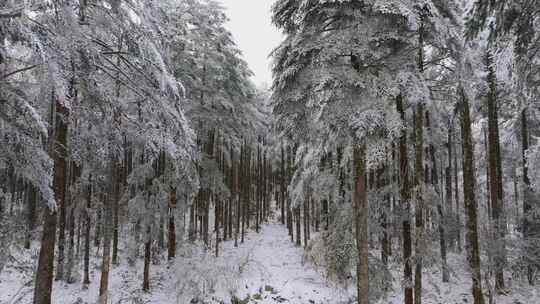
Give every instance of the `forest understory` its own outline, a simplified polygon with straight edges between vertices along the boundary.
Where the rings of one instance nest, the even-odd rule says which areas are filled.
[[[259,233],[251,231],[246,235],[244,243],[235,248],[233,240],[223,242],[221,248],[225,254],[216,258],[210,250],[200,250],[205,244],[192,244],[185,248],[179,248],[178,260],[168,261],[164,255],[157,253],[153,260],[150,272],[151,292],[144,292],[141,287],[143,265],[141,260],[134,266],[123,260],[112,267],[110,275],[110,303],[128,303],[139,304],[148,303],[171,304],[185,303],[202,304],[264,304],[283,303],[306,304],[338,304],[355,303],[356,299],[354,281],[350,279],[340,283],[333,283],[326,278],[323,268],[317,266],[311,251],[306,252],[289,241],[287,229],[276,219],[280,216],[276,213],[267,224],[263,224]],[[441,280],[441,269],[436,266],[427,267],[424,279],[424,304],[463,304],[472,302],[468,283],[467,262],[462,255],[450,252],[449,261],[450,280],[444,284]],[[14,252],[15,258],[8,264],[0,276],[2,287],[0,303],[15,304],[32,303],[34,269],[37,262],[37,243],[33,243],[30,250],[20,248]],[[81,271],[73,273],[73,281],[69,282],[55,281],[52,303],[65,304],[81,304],[96,303],[98,299],[101,257],[97,248],[92,248],[90,283],[85,289],[81,287]],[[540,303],[540,290],[518,282],[509,282],[508,294],[495,296],[494,303],[513,304]],[[393,257],[389,267],[390,283],[384,297],[375,303],[397,304],[403,302],[399,280],[402,262],[399,257]],[[120,255],[127,250],[127,243],[121,243]],[[313,236],[315,243],[321,236],[316,232]],[[377,250],[371,250],[370,255],[378,255]],[[82,269],[78,263],[75,269]],[[381,275],[373,272],[374,277]],[[80,262],[80,251],[77,255]]]

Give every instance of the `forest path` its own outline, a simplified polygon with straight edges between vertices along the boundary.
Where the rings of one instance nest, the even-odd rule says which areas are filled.
[[[342,289],[330,285],[324,277],[309,263],[305,263],[303,256],[304,249],[293,244],[290,239],[286,227],[278,223],[269,223],[261,226],[260,233],[252,232],[248,234],[244,243],[238,246],[248,246],[248,266],[242,278],[244,283],[238,292],[244,300],[248,293],[251,299],[250,303],[275,303],[316,304],[323,303],[327,304],[348,303],[349,295]],[[234,252],[234,250],[225,252]]]

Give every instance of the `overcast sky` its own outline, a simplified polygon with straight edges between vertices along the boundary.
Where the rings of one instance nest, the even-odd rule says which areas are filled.
[[[219,0],[227,10],[227,14],[230,20],[227,27],[232,33],[236,41],[251,69],[255,74],[253,79],[256,85],[260,85],[264,83],[271,84],[272,76],[271,77],[269,53],[282,41],[280,32],[271,23],[271,16],[270,9],[275,0]]]

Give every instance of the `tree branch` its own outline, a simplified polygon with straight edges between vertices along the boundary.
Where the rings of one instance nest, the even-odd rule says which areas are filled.
[[[42,64],[36,64],[34,65],[33,65],[26,67],[13,71],[1,76],[0,79],[1,80],[3,80],[15,74],[24,72],[35,68],[41,65]]]

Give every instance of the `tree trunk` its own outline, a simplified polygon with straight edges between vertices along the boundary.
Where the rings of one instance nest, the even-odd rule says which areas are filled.
[[[390,232],[389,234],[388,216],[391,211],[390,193],[385,193],[383,200],[383,206],[381,214],[381,227],[382,231],[381,248],[381,260],[384,266],[388,269],[388,259],[390,255],[390,249],[391,243],[389,238]],[[387,159],[382,169],[383,178],[382,187],[388,187],[390,184],[390,176],[389,178],[390,168],[391,168],[388,163],[388,159]]]
[[[368,244],[368,218],[369,208],[367,198],[366,179],[365,181],[366,172],[365,145],[363,144],[354,148],[354,170],[355,174],[354,193],[353,197],[354,201],[356,244],[358,253],[357,274],[357,286],[358,304],[369,304],[369,266],[368,259],[369,255]]]
[[[502,168],[501,162],[500,143],[498,124],[497,87],[497,81],[491,54],[488,50],[486,57],[486,64],[488,72],[488,78],[489,92],[487,100],[488,104],[488,144],[489,166],[489,173],[490,177],[489,190],[490,194],[494,228],[494,236],[495,254],[494,258],[495,272],[495,288],[500,293],[504,291],[504,267],[506,263],[505,243],[506,225],[505,215],[503,213],[504,208],[503,203]]]
[[[407,150],[407,133],[405,128],[401,131],[401,135],[399,141],[399,168],[401,184],[400,185],[400,198],[404,213],[402,222],[403,246],[404,272],[404,281],[405,286],[404,291],[404,304],[413,304],[413,286],[411,259],[412,251],[412,243],[410,217],[410,204],[411,192],[408,174],[409,168]],[[406,125],[403,103],[403,98],[400,94],[396,99],[396,104],[397,110],[400,115],[403,124]]]
[[[121,184],[119,176],[121,171],[121,166],[115,163],[114,165],[115,170],[113,184],[111,185],[113,188],[113,193],[110,194],[113,196],[112,202],[113,206],[112,205],[113,211],[112,209],[113,221],[113,227],[112,232],[113,230],[112,241],[112,265],[118,265],[118,253],[119,231],[119,213],[120,211],[119,206],[120,194],[121,196],[120,190]]]
[[[56,226],[57,216],[56,211],[51,211],[48,207],[44,213],[43,236],[42,236],[40,253],[38,263],[35,282],[34,296],[33,303],[36,304],[51,304],[52,289],[54,256],[56,233]]]
[[[241,215],[241,243],[244,244],[244,239],[246,220],[247,215],[246,214],[246,193],[248,189],[246,189],[246,177],[248,164],[247,163],[248,159],[247,158],[247,144],[244,144],[243,154],[241,160],[240,168],[241,168],[242,175],[240,179],[240,193]]]
[[[284,148],[282,143],[281,146],[281,159],[280,163],[281,167],[280,180],[280,189],[281,193],[280,197],[281,217],[281,222],[284,226],[285,224],[285,188],[285,171]]]
[[[456,147],[454,155],[454,183],[456,210],[455,208],[456,218],[456,233],[458,252],[462,253],[461,252],[462,250],[461,227],[461,220],[459,204],[459,189],[458,184],[459,186],[458,179],[458,150]],[[455,142],[457,148],[457,134],[456,136]]]
[[[97,209],[97,216],[95,225],[94,238],[94,245],[97,249],[98,252],[99,250],[99,248],[102,236],[101,237],[102,230],[101,232],[102,224],[102,210],[101,206],[98,206]]]
[[[477,205],[475,195],[474,150],[472,138],[470,111],[469,102],[463,88],[460,85],[459,90],[461,100],[460,105],[462,111],[461,116],[462,154],[463,180],[464,204],[467,216],[467,253],[472,279],[472,292],[474,300],[474,304],[485,304],[482,291],[480,255],[478,236],[477,211]]]
[[[296,221],[296,246],[301,246],[301,211],[300,206],[296,206],[294,209]]]
[[[104,204],[103,239],[103,246],[102,259],[101,274],[99,296],[99,304],[108,304],[108,299],[109,289],[108,291],[111,251],[112,225],[112,207],[114,196],[113,198],[115,175],[115,165],[116,161],[112,157],[110,163],[111,169],[109,180],[109,192],[104,200]]]
[[[149,274],[150,270],[151,254],[152,236],[151,238],[151,228],[150,224],[148,224],[147,229],[145,245],[144,265],[143,274],[143,281],[142,288],[144,292],[149,292],[150,290],[150,285]]]
[[[444,219],[444,223],[452,223],[452,221],[447,221],[446,219],[454,219],[453,202],[452,177],[452,169],[453,149],[452,134],[453,132],[451,123],[449,124],[448,131],[447,143],[446,145],[448,157],[448,161],[447,165],[445,169],[445,186],[446,198],[447,214]],[[449,236],[448,238],[450,250],[455,250],[456,240],[455,229],[450,227]]]
[[[85,211],[85,222],[86,220],[85,233],[84,264],[83,285],[83,289],[87,289],[88,285],[90,284],[89,273],[89,269],[90,247],[90,241],[91,219],[91,213],[90,215],[91,210],[92,190],[92,175],[90,175],[89,180],[87,196],[87,203]]]
[[[67,119],[68,109],[61,110],[64,106],[57,103],[58,110],[63,117],[64,118],[59,117],[56,122],[57,126],[57,136],[56,152],[59,157],[59,169],[63,171],[61,179],[57,181],[62,184],[54,185],[55,192],[60,191],[59,195],[55,195],[58,209],[58,242],[57,271],[55,280],[64,280],[65,241],[65,235],[66,213],[67,204],[66,199],[66,194],[68,178],[67,147],[67,140],[68,130]]]
[[[42,239],[34,290],[34,304],[51,304],[51,299],[54,264],[54,256],[56,236],[57,216],[57,208],[53,208],[49,207],[44,213],[44,222]],[[54,139],[49,145],[49,152],[53,158],[54,162],[53,183],[54,194],[57,204],[63,205],[66,193],[67,166],[66,159],[66,149],[68,126],[67,121],[68,109],[56,99],[52,104],[52,115],[53,119],[52,124],[53,126],[50,137]]]
[[[529,148],[529,136],[526,107],[521,111],[521,131],[522,149],[523,171],[523,235],[527,250],[528,251],[534,231],[531,221],[533,216],[532,214],[533,208],[533,190],[532,190],[528,172],[528,167],[527,152]],[[535,267],[531,261],[527,266],[527,274],[528,282],[532,287],[534,284]]]
[[[170,261],[174,259],[176,255],[176,235],[175,220],[175,216],[177,201],[176,188],[172,188],[170,192],[169,210],[169,214],[168,237],[168,260]]]
[[[74,283],[75,279],[72,275],[73,268],[75,263],[75,226],[75,212],[74,207],[72,202],[68,224],[69,228],[68,251],[68,258],[66,272],[66,279],[67,283]]]
[[[417,105],[417,112],[415,116],[415,173],[414,177],[415,187],[415,226],[416,230],[415,255],[415,268],[414,291],[414,296],[415,304],[421,304],[422,294],[422,271],[423,243],[424,235],[423,237],[424,224],[423,220],[424,206],[423,190],[424,178],[424,157],[423,153],[424,149],[424,139],[423,130],[424,124],[423,120],[424,114],[424,105],[421,103]]]

